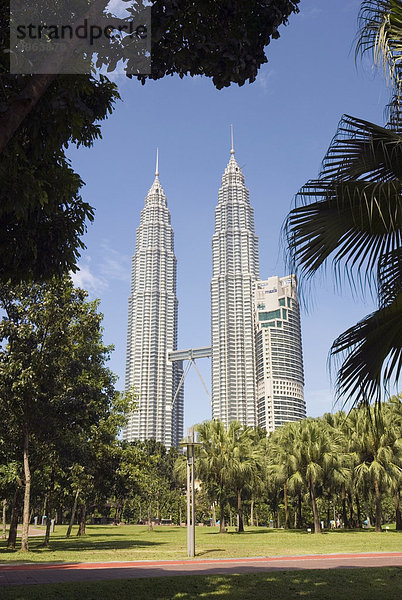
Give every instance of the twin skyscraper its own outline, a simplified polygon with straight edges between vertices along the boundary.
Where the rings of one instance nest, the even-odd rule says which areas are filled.
[[[247,426],[261,426],[269,433],[284,422],[297,420],[306,416],[303,388],[304,382],[299,307],[294,276],[260,280],[258,242],[254,226],[254,214],[243,174],[236,160],[232,141],[231,156],[223,175],[215,215],[215,230],[212,240],[211,317],[212,391],[212,418],[222,420],[226,425],[235,420]],[[138,409],[131,415],[122,437],[128,441],[154,438],[169,447],[178,444],[183,436],[184,394],[180,384],[183,372],[182,362],[169,360],[169,353],[177,349],[178,333],[178,302],[176,296],[176,258],[174,252],[174,237],[165,193],[160,183],[157,160],[155,179],[146,197],[136,235],[136,245],[132,263],[131,292],[129,300],[126,372],[126,389],[134,389],[138,395]]]

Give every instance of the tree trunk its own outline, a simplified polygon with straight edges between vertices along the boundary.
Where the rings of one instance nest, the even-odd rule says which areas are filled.
[[[151,531],[153,530],[152,519],[152,505],[153,504],[149,503],[148,510],[148,530]]]
[[[346,485],[342,484],[341,489],[342,510],[342,521],[345,528],[348,528],[349,526],[346,508],[346,495],[345,486]]]
[[[82,506],[81,504],[79,527],[77,532],[77,536],[84,536],[86,533],[86,506],[84,503]]]
[[[29,532],[30,499],[31,477],[29,461],[29,430],[26,423],[24,426],[24,439],[23,458],[25,485],[24,497],[22,530],[21,541],[21,552],[29,552],[29,539],[28,541]]]
[[[51,510],[48,509],[48,514],[46,522],[46,526],[45,537],[43,542],[43,546],[45,547],[49,547],[50,536],[51,522]]]
[[[251,502],[250,511],[250,524],[252,528],[254,525],[254,501],[252,498]]]
[[[381,500],[381,496],[378,482],[375,478],[374,482],[375,494],[375,502],[376,518],[375,531],[377,532],[381,532],[382,530],[381,524],[382,520]]]
[[[10,526],[7,544],[7,549],[14,550],[16,545],[18,518],[20,503],[21,488],[17,486],[14,496],[12,506],[10,522]]]
[[[43,507],[42,511],[42,515],[47,515],[48,505],[48,493],[46,493],[44,499]]]
[[[302,528],[303,524],[302,509],[302,497],[300,492],[298,495],[298,528]]]
[[[67,539],[68,538],[70,537],[75,518],[76,511],[77,507],[78,499],[81,489],[77,488],[76,494],[75,494],[73,506],[71,515],[68,529],[66,535]]]
[[[226,533],[225,522],[224,509],[224,505],[223,501],[221,501],[220,506],[220,533]]]
[[[215,500],[212,505],[212,524],[215,528],[216,526],[216,507]]]
[[[238,526],[238,531],[239,533],[244,532],[243,512],[242,505],[241,492],[242,491],[238,490],[237,495],[237,504],[239,521]]]
[[[290,516],[289,512],[288,497],[287,484],[285,481],[283,485],[284,496],[285,516],[285,529],[290,529]]]
[[[401,532],[402,528],[402,517],[400,505],[400,494],[399,490],[397,490],[394,495],[394,499],[396,522],[396,530]]]
[[[347,498],[348,496],[349,512],[349,527],[354,528],[354,510],[352,494],[349,492],[348,491]]]
[[[309,483],[309,488],[310,496],[312,507],[314,519],[314,530],[315,534],[317,534],[321,533],[320,522],[319,517],[316,500],[316,496],[315,491],[314,484],[310,478]]]
[[[368,527],[371,527],[371,521],[369,507],[367,498],[366,496],[365,502],[365,506],[366,516]]]
[[[3,499],[2,504],[2,539],[6,539],[6,514],[7,500],[5,499]]]
[[[359,497],[357,493],[356,493],[355,497],[357,514],[357,520],[359,528],[361,528],[362,524],[361,517],[361,511]]]
[[[181,528],[182,525],[182,513],[181,502],[179,499],[179,524]]]

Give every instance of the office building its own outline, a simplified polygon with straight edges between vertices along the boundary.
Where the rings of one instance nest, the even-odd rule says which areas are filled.
[[[292,275],[287,277],[271,277],[264,281],[257,281],[255,285],[255,325],[256,359],[257,424],[269,432],[286,422],[299,420],[306,417],[306,408],[304,400],[304,376],[299,306],[296,289],[296,278]]]

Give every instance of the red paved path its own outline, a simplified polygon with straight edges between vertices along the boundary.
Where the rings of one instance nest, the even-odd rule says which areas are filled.
[[[223,574],[257,572],[265,572],[277,570],[318,569],[364,567],[378,567],[387,566],[402,567],[402,552],[396,553],[385,552],[383,553],[338,554],[274,557],[241,558],[225,559],[198,559],[177,561],[148,561],[93,563],[71,563],[57,564],[51,563],[5,564],[0,566],[0,586],[9,585],[88,581],[115,579],[127,579],[143,577],[156,577],[201,574]]]

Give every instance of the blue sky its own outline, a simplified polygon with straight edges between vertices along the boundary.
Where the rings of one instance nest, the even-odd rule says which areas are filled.
[[[102,124],[102,139],[91,149],[71,149],[69,153],[73,166],[85,182],[83,198],[96,208],[95,224],[90,225],[84,239],[87,247],[80,261],[81,270],[74,280],[101,301],[101,310],[104,314],[104,340],[116,346],[109,366],[119,377],[118,388],[124,389],[127,306],[130,284],[131,256],[134,250],[135,234],[145,196],[154,178],[156,146],[159,150],[160,179],[166,193],[175,235],[179,308],[179,349],[210,344],[210,315],[211,241],[214,225],[214,213],[222,174],[229,159],[230,123],[234,125],[236,157],[243,170],[255,214],[256,231],[260,246],[260,276],[286,275],[280,238],[281,227],[299,188],[309,179],[317,176],[323,158],[343,112],[382,124],[389,94],[382,77],[372,69],[369,62],[355,64],[353,43],[357,28],[358,0],[301,0],[300,14],[291,16],[288,26],[280,29],[281,37],[267,48],[268,64],[264,65],[255,83],[217,91],[209,79],[170,77],[143,85],[120,76],[116,78],[122,99],[109,119]],[[333,398],[327,364],[328,351],[334,338],[373,309],[373,303],[351,296],[347,290],[336,292],[329,271],[326,277],[316,282],[308,312],[302,310],[302,328],[306,383],[305,393],[308,415],[317,416],[332,409]],[[211,417],[209,401],[195,372],[189,374],[185,387],[185,426]],[[210,359],[203,359],[198,364],[210,390]]]

